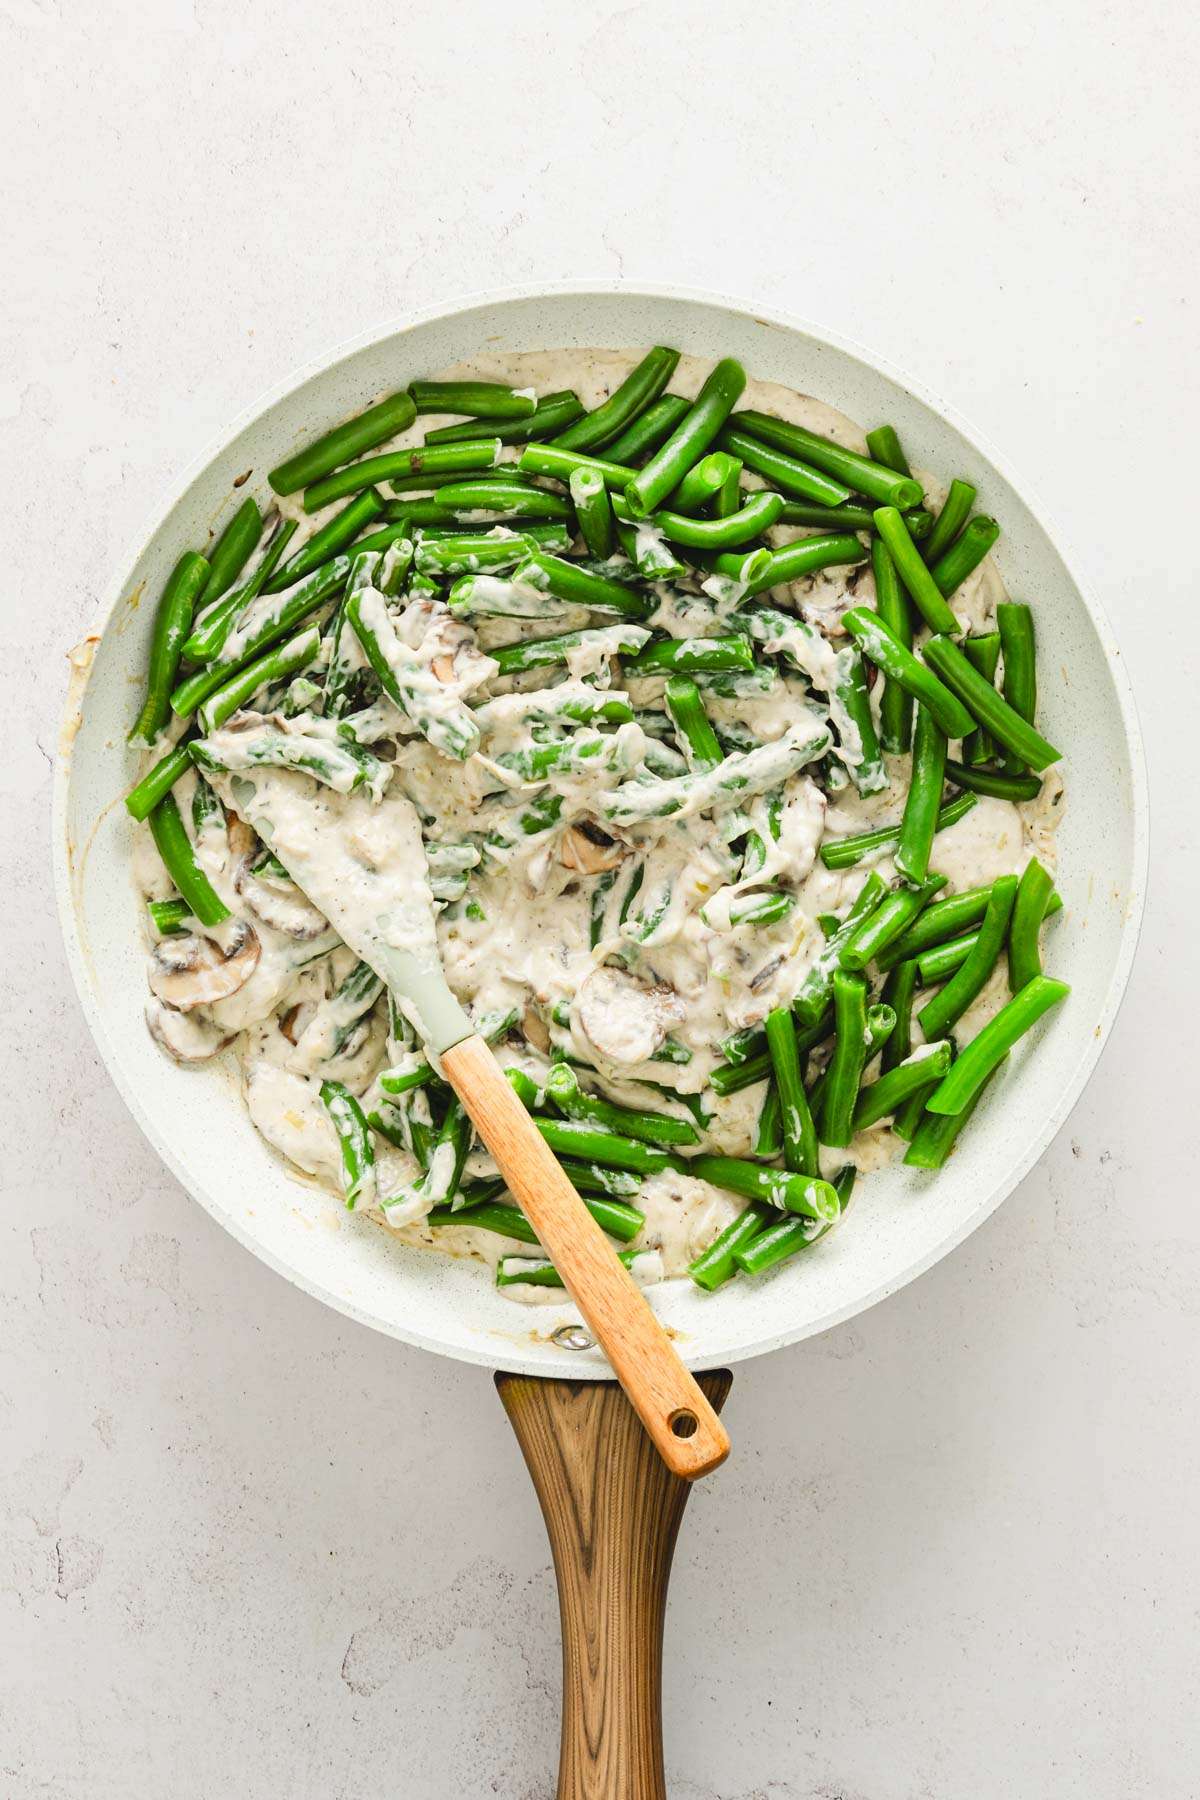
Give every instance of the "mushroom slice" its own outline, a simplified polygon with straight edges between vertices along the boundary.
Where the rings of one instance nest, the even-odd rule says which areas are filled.
[[[152,1037],[175,1061],[185,1066],[198,1064],[211,1058],[230,1041],[230,1037],[210,1021],[165,1005],[159,999],[153,999],[146,1008],[146,1022]]]
[[[616,968],[602,966],[587,976],[577,992],[575,1015],[583,1032],[599,1055],[613,1064],[634,1065],[647,1061],[659,1049],[671,1027],[681,1022],[685,1013],[682,999],[674,989],[663,984],[647,984]]]
[[[261,878],[246,860],[239,865],[234,878],[235,888],[258,919],[263,923],[285,935],[303,941],[313,940],[329,929],[327,920],[294,883],[270,882]]]
[[[526,1006],[521,1019],[521,1030],[527,1041],[533,1048],[547,1055],[550,1049],[550,1034],[545,1022],[531,1002]]]
[[[161,939],[151,953],[149,981],[152,992],[167,1006],[182,1012],[223,1000],[239,990],[251,976],[260,959],[260,942],[251,925],[239,920],[232,923],[225,948],[210,937],[195,934]]]
[[[587,874],[598,873],[616,868],[626,855],[626,847],[615,841],[599,827],[585,819],[570,826],[563,832],[559,849],[559,859],[564,866]]]

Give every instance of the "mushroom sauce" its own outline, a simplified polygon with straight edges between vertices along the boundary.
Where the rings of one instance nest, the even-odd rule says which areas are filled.
[[[479,747],[462,761],[443,753],[384,698],[378,702],[385,783],[378,793],[315,782],[301,767],[209,776],[225,807],[206,805],[193,771],[174,790],[201,868],[233,916],[222,924],[151,944],[149,1026],[180,1063],[199,1063],[226,1047],[239,1060],[247,1109],[260,1134],[296,1169],[341,1193],[340,1141],[320,1096],[321,1082],[340,1081],[371,1112],[388,1115],[380,1072],[415,1068],[426,1053],[376,982],[348,994],[347,978],[370,949],[371,923],[387,913],[393,941],[437,962],[473,1019],[514,1018],[494,1053],[542,1087],[555,1060],[570,1059],[586,1091],[695,1125],[700,1149],[750,1156],[766,1083],[720,1098],[709,1085],[724,1038],[791,1001],[825,940],[821,915],[845,915],[871,869],[895,877],[886,849],[839,872],[820,861],[821,843],[899,821],[908,785],[909,756],[886,757],[887,786],[863,796],[849,779],[858,753],[849,721],[833,716],[828,668],[846,640],[841,614],[875,599],[870,562],[827,569],[762,597],[813,628],[795,660],[771,661],[768,679],[701,678],[707,715],[729,753],[778,755],[777,811],[769,821],[766,783],[735,802],[705,793],[668,817],[603,817],[601,801],[638,769],[668,770],[680,760],[663,701],[665,676],[622,674],[623,631],[570,604],[536,617],[454,617],[436,591],[409,600],[401,612],[370,587],[363,612],[413,653],[430,707],[469,711],[480,729]],[[1033,854],[1051,869],[1062,782],[1051,770],[1036,801],[1021,805],[987,797],[934,840],[931,862],[950,894],[1020,872]],[[633,1199],[646,1221],[629,1248],[657,1252],[642,1275],[676,1277],[744,1207],[743,1199],[670,1167],[643,1179]],[[529,1245],[467,1224],[425,1225],[414,1155],[380,1138],[367,1212],[407,1243],[495,1263]],[[598,405],[637,361],[631,352],[569,351],[478,358],[445,373],[547,392],[572,388],[586,407]],[[549,693],[558,707],[616,696],[632,709],[595,760],[537,779],[513,770],[514,756],[547,741],[541,704]],[[648,625],[682,639],[720,636],[740,596],[721,580],[660,582]],[[741,402],[863,451],[860,428],[818,400],[751,379]],[[368,872],[361,891],[337,897],[364,929],[351,948],[331,929],[321,908],[322,862],[340,870],[347,855]],[[493,652],[525,639],[586,630],[563,666],[500,675]],[[953,610],[973,631],[988,629],[1005,591],[990,555],[953,595]],[[886,1119],[857,1135],[848,1150],[821,1150],[823,1176],[852,1161],[863,1172],[885,1164],[902,1147]],[[136,882],[149,900],[173,892],[146,828],[137,828]],[[793,902],[776,920],[737,922],[738,900],[769,885]],[[1006,997],[998,971],[955,1029],[960,1044],[975,1033]],[[276,503],[298,526],[294,549],[340,509],[305,514],[298,493]],[[757,831],[765,858],[751,876],[730,861],[735,831]],[[682,357],[671,390],[694,397],[708,365]],[[385,447],[413,445],[442,420],[427,415]],[[505,1290],[516,1299],[562,1300],[561,1293],[519,1283]],[[486,1152],[472,1149],[465,1178],[495,1173]],[[430,1119],[427,1089],[412,1092],[414,1116]],[[945,496],[936,479],[920,475],[930,507]],[[804,535],[802,527],[774,526],[772,545]],[[238,717],[209,739],[237,742]],[[289,881],[300,857],[312,880]]]

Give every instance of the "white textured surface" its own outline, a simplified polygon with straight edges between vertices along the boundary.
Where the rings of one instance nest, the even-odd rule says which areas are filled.
[[[730,1407],[738,1461],[691,1501],[674,1580],[665,1682],[670,1790],[681,1800],[1102,1800],[1195,1791],[1195,1382],[1200,1253],[1180,1122],[1194,1109],[1194,798],[1178,784],[1193,755],[1187,643],[1196,579],[1185,546],[1194,482],[1184,479],[1198,397],[1188,302],[1195,289],[1194,31],[1179,4],[1139,31],[1128,12],[1017,3],[991,47],[952,9],[760,6],[731,34],[693,7],[524,7],[504,19],[477,5],[389,21],[385,8],[110,4],[88,10],[6,0],[0,44],[18,234],[4,284],[5,641],[20,636],[11,667],[3,823],[6,955],[0,1026],[8,1062],[0,1342],[0,1791],[13,1796],[275,1794],[533,1799],[553,1792],[557,1658],[553,1589],[536,1510],[487,1377],[372,1336],[317,1307],[246,1256],[163,1173],[98,1066],[67,981],[47,890],[48,760],[63,687],[61,652],[90,618],[99,585],[168,479],[257,390],[348,332],[480,286],[591,274],[725,286],[826,322],[912,370],[964,411],[1045,497],[1115,625],[1140,694],[1158,797],[1156,874],[1143,953],[1107,1059],[1054,1151],[987,1227],[911,1290],[816,1342],[740,1369]]]

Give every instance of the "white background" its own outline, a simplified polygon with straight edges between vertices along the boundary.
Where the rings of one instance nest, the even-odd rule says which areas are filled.
[[[966,1247],[891,1302],[822,1338],[738,1370],[729,1410],[737,1458],[691,1500],[668,1620],[665,1709],[670,1792],[689,1800],[1179,1800],[1196,1792],[1197,1337],[1200,1267],[1195,1170],[1184,1144],[1197,1106],[1195,784],[1197,147],[1195,10],[1013,0],[1002,9],[759,2],[741,14],[697,3],[414,6],[223,0],[0,0],[7,237],[0,260],[4,654],[0,934],[4,1207],[0,1227],[0,1792],[17,1800],[93,1796],[536,1799],[553,1793],[558,1653],[553,1578],[531,1491],[487,1375],[413,1352],[342,1321],[252,1261],[167,1176],[126,1115],[92,1049],[66,975],[48,884],[49,765],[69,646],[90,622],[99,588],[175,473],[262,388],[348,334],[482,287],[595,276],[711,286],[824,322],[910,371],[974,421],[1045,503],[1115,625],[1139,693],[1155,792],[1155,864],[1147,926],[1129,1000],[1096,1079],[1042,1166]]]

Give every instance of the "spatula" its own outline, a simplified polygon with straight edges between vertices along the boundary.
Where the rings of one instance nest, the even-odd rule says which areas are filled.
[[[587,1209],[451,991],[442,969],[418,820],[408,800],[390,793],[382,807],[355,793],[331,803],[305,776],[274,769],[252,775],[212,776],[227,803],[253,826],[301,889],[330,922],[346,944],[380,976],[441,1066],[611,1366],[661,1457],[672,1472],[690,1481],[715,1469],[729,1453],[729,1438],[713,1407],[678,1355],[657,1316]]]

